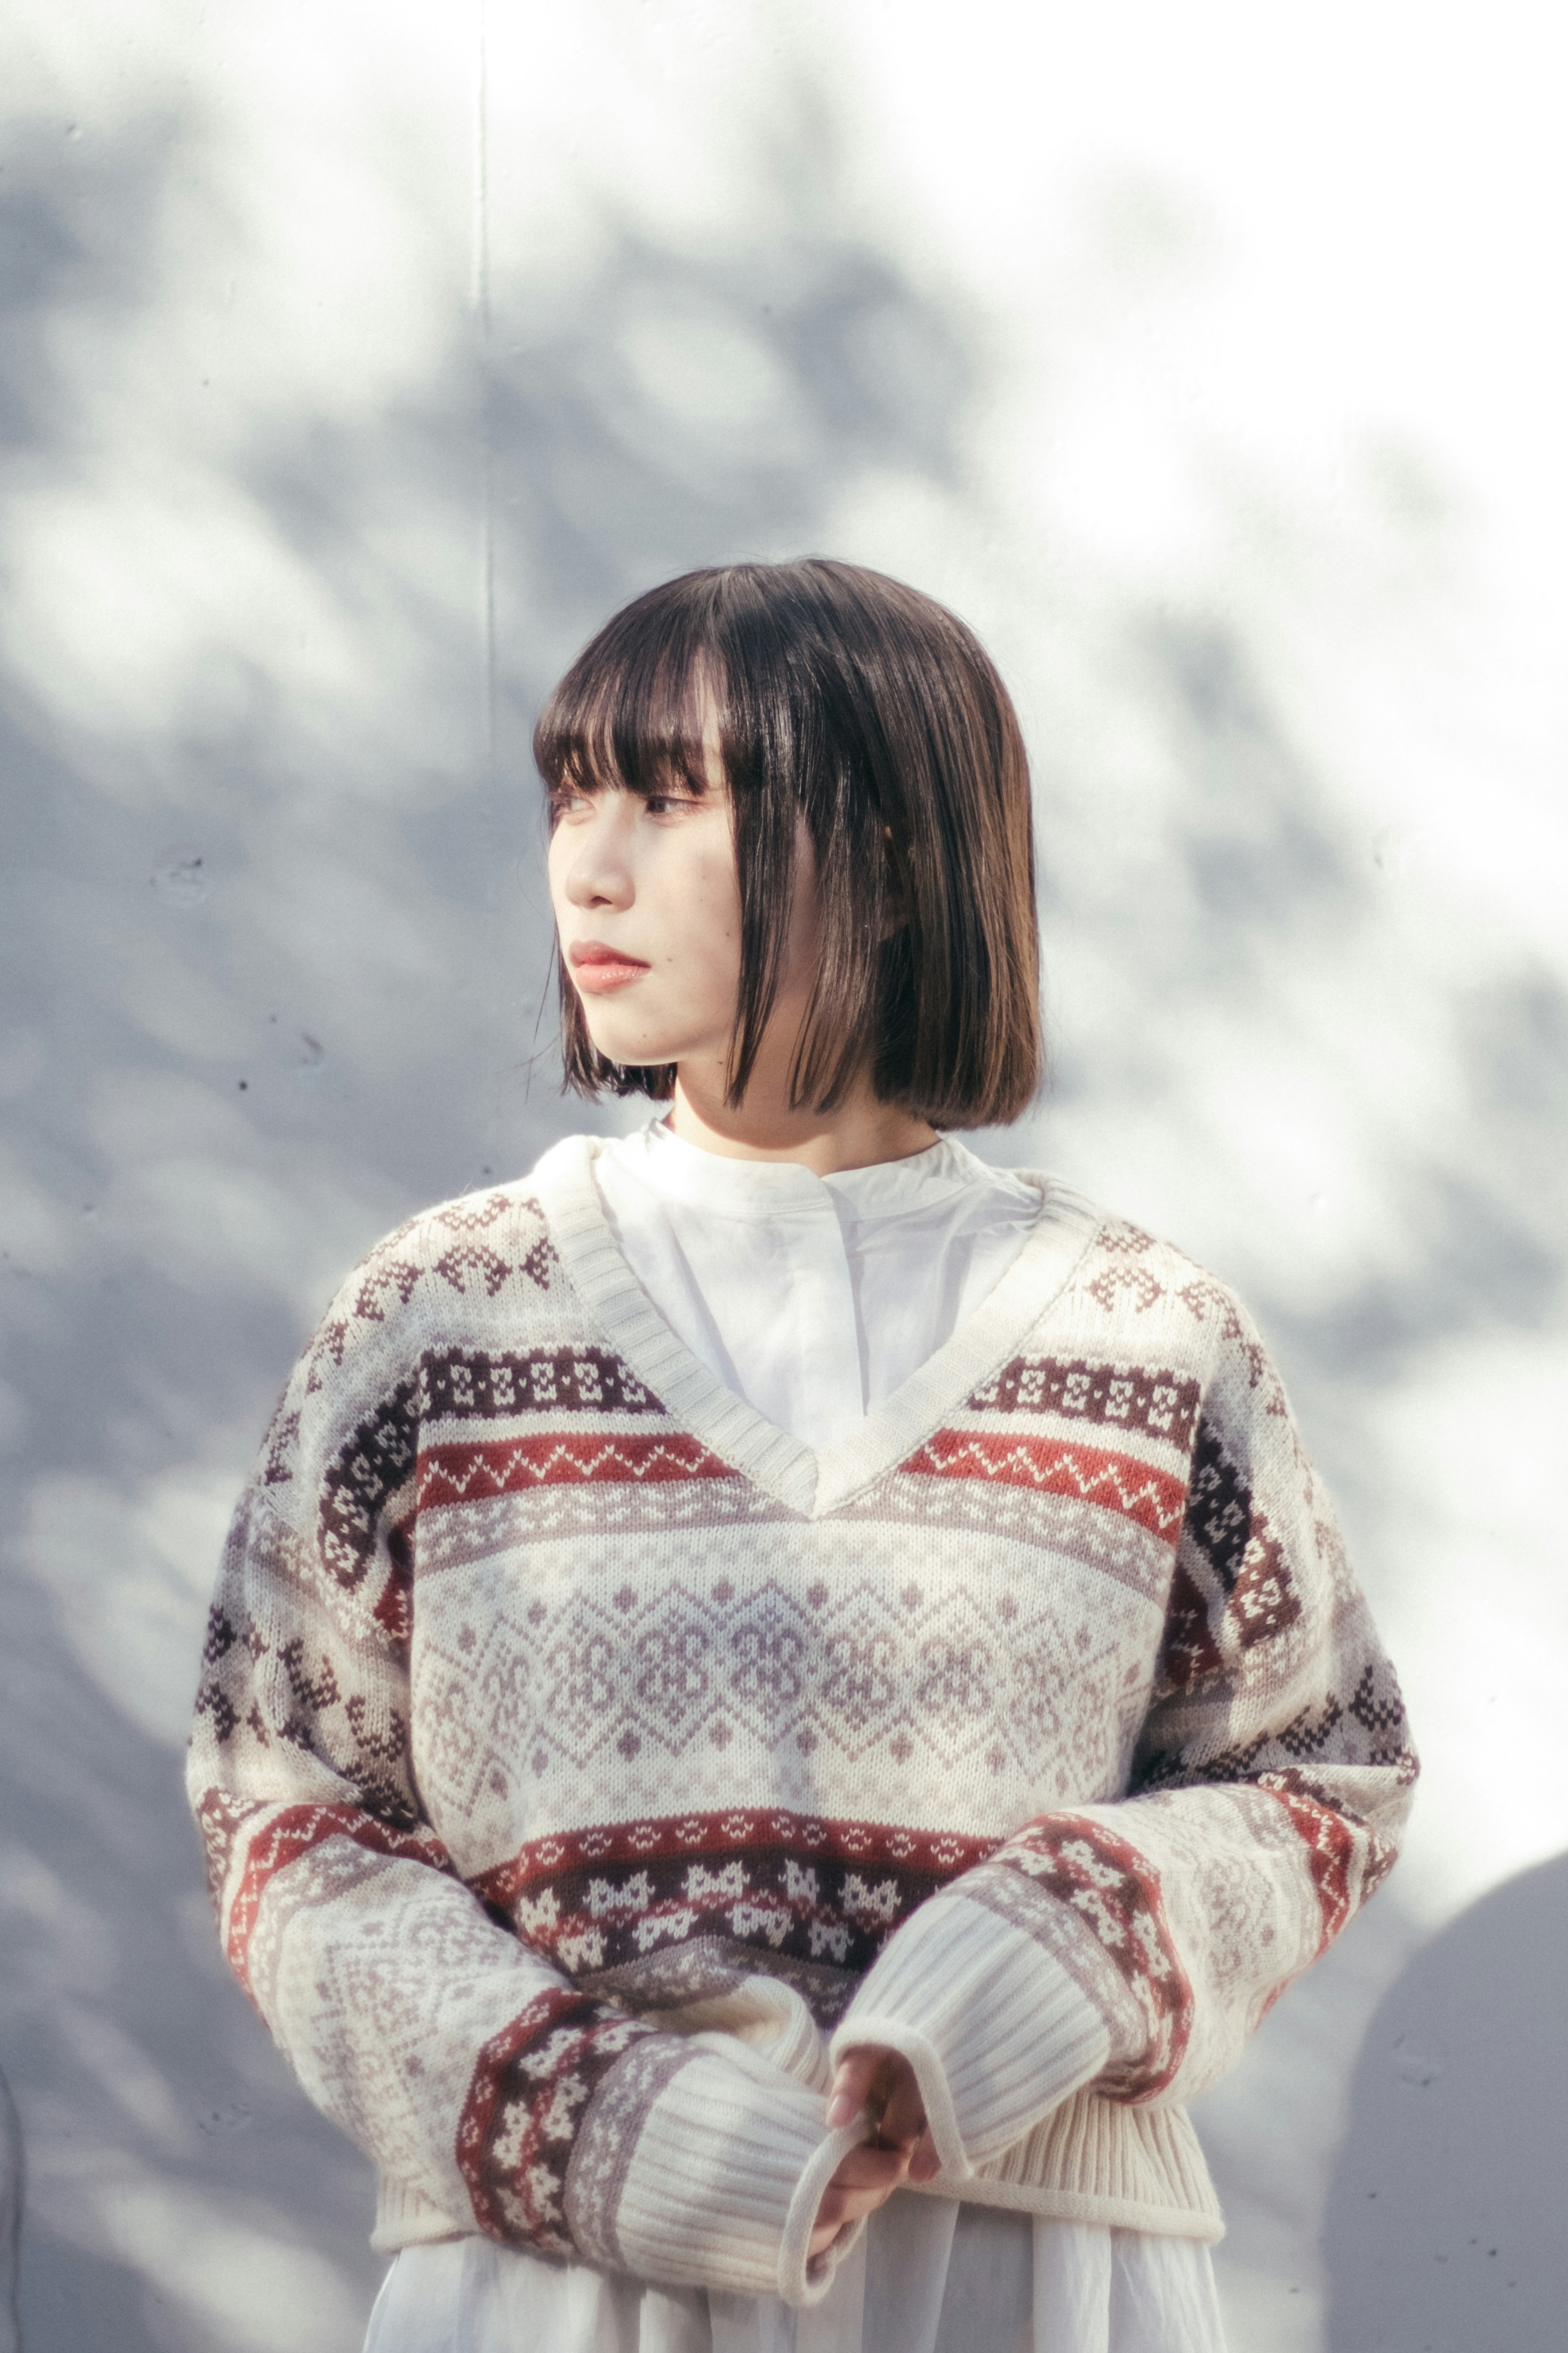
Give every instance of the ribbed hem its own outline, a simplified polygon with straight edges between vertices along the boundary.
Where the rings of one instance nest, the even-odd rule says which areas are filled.
[[[1084,2090],[1058,2108],[1019,2143],[964,2179],[942,2173],[929,2182],[906,2184],[911,2191],[1070,2221],[1210,2242],[1224,2236],[1224,2218],[1194,2128],[1182,2107],[1150,2107],[1109,2101]]]
[[[731,2037],[700,2035],[688,2060],[652,2099],[619,2185],[611,2226],[616,2263],[633,2275],[805,2304],[818,2300],[856,2233],[844,2233],[826,2257],[810,2263],[806,2249],[823,2192],[845,2155],[866,2137],[865,2122],[828,2134],[820,2094],[799,2088]]]
[[[945,2168],[929,2183],[905,2183],[906,2191],[1072,2221],[1212,2242],[1224,2235],[1224,2218],[1194,2129],[1182,2107],[1151,2107],[1107,2101],[1086,2090],[1066,2102],[1023,2139],[979,2169],[960,2176]],[[816,2302],[858,2232],[835,2247],[828,2263],[805,2274],[800,2253],[820,2203],[821,2191],[857,2136],[854,2126],[824,2139],[821,2149],[802,2172],[780,2242],[779,2275],[797,2305]],[[377,2225],[371,2245],[385,2254],[406,2245],[468,2235],[473,2226],[457,2224],[424,2195],[383,2175],[379,2183]]]
[[[405,2246],[452,2239],[473,2234],[475,2225],[470,2212],[458,2222],[418,2189],[383,2172],[378,2174],[376,2220],[370,2244],[376,2253],[393,2253]]]
[[[1027,2136],[1046,2115],[1104,2071],[1111,2040],[1107,2023],[1065,1968],[1024,1930],[964,1898],[950,1894],[928,1901],[900,1929],[868,1975],[832,2041],[834,2061],[859,2044],[881,2044],[902,2052],[917,2076],[934,2144],[945,2171],[961,2181]]]

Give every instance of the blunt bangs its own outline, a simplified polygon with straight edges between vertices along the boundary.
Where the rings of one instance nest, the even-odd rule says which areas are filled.
[[[533,733],[533,758],[549,789],[589,792],[617,786],[645,797],[678,778],[695,793],[708,788],[703,740],[705,718],[713,702],[711,650],[699,613],[688,600],[676,600],[660,588],[617,613],[573,665],[544,705]]]
[[[1016,1119],[1037,1091],[1043,1071],[1031,801],[1026,758],[1013,704],[973,633],[936,602],[879,573],[823,559],[709,568],[664,584],[617,613],[584,649],[546,702],[534,733],[534,760],[552,792],[621,787],[647,796],[678,778],[692,792],[709,789],[704,731],[713,730],[731,799],[741,910],[741,977],[728,1099],[742,1101],[776,997],[795,881],[796,818],[804,817],[816,859],[822,924],[817,976],[791,1075],[794,1102],[831,1110],[867,1069],[877,1095],[945,1130]],[[565,1084],[580,1092],[670,1096],[675,1066],[616,1066],[593,1049],[577,993],[560,971]]]

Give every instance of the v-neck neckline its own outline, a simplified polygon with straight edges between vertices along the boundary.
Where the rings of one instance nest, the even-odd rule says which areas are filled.
[[[631,1369],[675,1419],[718,1456],[793,1513],[812,1519],[839,1509],[915,1451],[977,1386],[1004,1364],[1068,1281],[1103,1219],[1092,1203],[1050,1176],[1024,1169],[1008,1172],[1040,1195],[1039,1219],[1005,1275],[943,1345],[856,1427],[824,1449],[814,1450],[770,1421],[713,1376],[668,1324],[633,1274],[608,1222],[592,1169],[600,1139],[582,1134],[563,1140],[541,1159],[531,1181],[567,1275]]]

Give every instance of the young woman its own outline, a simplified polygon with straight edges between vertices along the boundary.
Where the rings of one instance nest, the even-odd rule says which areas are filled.
[[[620,1142],[569,1138],[527,1176],[413,1219],[352,1274],[295,1372],[236,1519],[213,1620],[190,1770],[226,1950],[311,2097],[377,2160],[379,2248],[399,2250],[371,2325],[373,2353],[1219,2353],[1209,2247],[1221,2219],[1183,2100],[1224,2073],[1272,2000],[1332,1938],[1389,1867],[1414,1774],[1397,1692],[1262,1344],[1223,1283],[1046,1176],[989,1169],[952,1132],[1016,1117],[1041,1074],[1027,765],[1007,694],[971,633],[930,599],[854,566],[811,561],[696,573],[617,615],[573,667],[540,720],[569,1084],[653,1100],[653,1122]]]

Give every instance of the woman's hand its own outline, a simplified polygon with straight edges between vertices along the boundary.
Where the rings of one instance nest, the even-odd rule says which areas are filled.
[[[826,2189],[809,2242],[810,2256],[826,2252],[845,2227],[879,2208],[904,2180],[926,2181],[939,2171],[939,2160],[927,2130],[921,2094],[912,2070],[901,2054],[883,2047],[869,2046],[847,2052],[837,2066],[827,2104],[826,2123],[831,2129],[850,2123],[863,2107],[868,2109],[877,2126],[876,2137],[850,2151]]]

